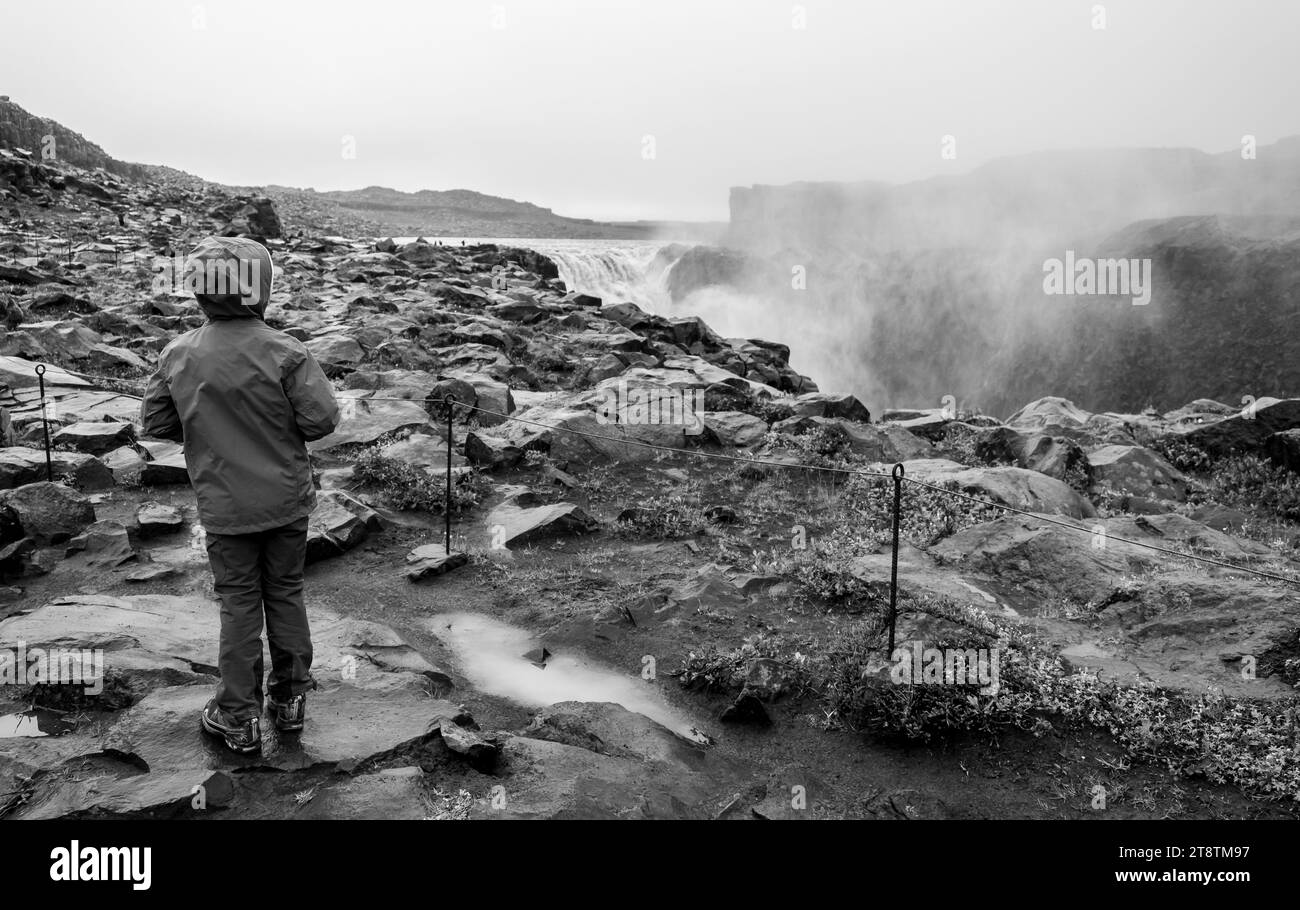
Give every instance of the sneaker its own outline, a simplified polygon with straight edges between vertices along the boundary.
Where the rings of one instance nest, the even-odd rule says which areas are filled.
[[[282,701],[274,696],[268,698],[277,730],[284,732],[294,732],[303,730],[305,719],[305,706],[306,698],[305,694],[291,695]]]
[[[213,700],[206,705],[201,714],[201,724],[203,729],[209,733],[222,739],[226,747],[240,754],[260,753],[262,742],[259,717],[251,717],[242,722],[229,719]]]

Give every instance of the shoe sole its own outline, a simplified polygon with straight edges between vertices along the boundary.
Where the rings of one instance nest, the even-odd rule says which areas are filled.
[[[261,751],[261,744],[250,746],[241,746],[234,744],[222,730],[211,723],[205,712],[201,717],[201,725],[204,731],[221,739],[228,749],[239,754],[250,754]]]

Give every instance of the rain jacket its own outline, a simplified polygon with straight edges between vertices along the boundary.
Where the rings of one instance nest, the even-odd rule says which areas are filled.
[[[209,238],[198,245],[187,262],[187,273],[211,260],[238,263],[257,279],[225,296],[195,293],[209,321],[203,326],[178,337],[163,350],[142,402],[143,436],[182,441],[189,475],[197,497],[199,517],[206,531],[216,534],[247,534],[282,526],[308,515],[317,504],[305,442],[327,436],[338,423],[339,413],[332,386],[304,344],[262,321],[273,283],[270,255],[259,243],[241,238]]]

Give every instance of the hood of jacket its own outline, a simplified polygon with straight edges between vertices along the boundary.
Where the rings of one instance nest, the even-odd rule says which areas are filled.
[[[271,293],[273,281],[273,266],[269,252],[262,244],[244,237],[209,237],[200,242],[188,256],[186,262],[186,274],[200,306],[209,319],[263,318]]]

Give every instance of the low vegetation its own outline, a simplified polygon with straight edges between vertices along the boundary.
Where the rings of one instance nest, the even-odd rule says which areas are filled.
[[[373,489],[393,508],[402,511],[423,511],[436,514],[444,514],[447,506],[447,497],[444,477],[440,474],[435,476],[423,468],[384,456],[378,446],[362,450],[354,463],[353,478],[359,485]],[[480,504],[491,488],[491,482],[475,470],[453,479],[451,494],[451,514],[460,514]]]
[[[786,642],[760,636],[731,651],[708,650],[690,654],[678,676],[684,684],[736,690],[744,684],[745,668],[756,656],[778,661],[791,674],[783,690],[815,692],[830,725],[909,740],[929,741],[970,734],[996,737],[1002,731],[1021,730],[1038,737],[1085,725],[1106,732],[1129,758],[1163,767],[1180,776],[1235,785],[1254,797],[1300,801],[1300,740],[1296,699],[1280,702],[1229,697],[1217,692],[1194,694],[1145,685],[1124,685],[1069,668],[1051,648],[1027,631],[965,607],[932,599],[909,602],[908,609],[930,615],[940,630],[926,647],[999,650],[998,693],[982,694],[976,685],[894,682],[880,617],[867,617],[825,639]]]

